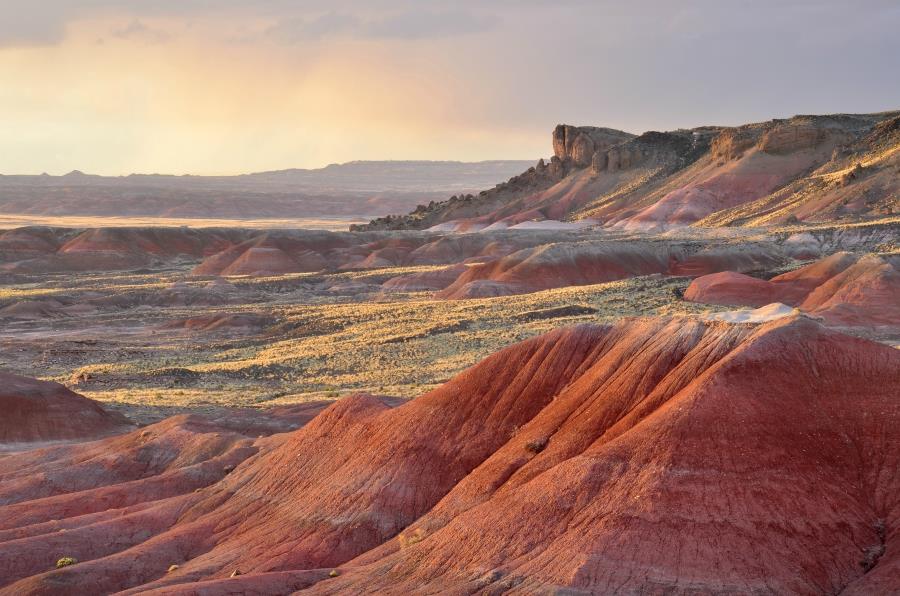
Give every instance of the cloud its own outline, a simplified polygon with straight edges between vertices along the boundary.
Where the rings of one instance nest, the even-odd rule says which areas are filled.
[[[494,14],[480,14],[457,10],[435,11],[405,12],[386,18],[367,23],[363,31],[364,36],[375,38],[400,39],[420,39],[456,36],[489,31],[499,24],[500,18]]]
[[[68,26],[74,21],[102,17],[112,17],[130,20],[130,25],[119,30],[117,37],[160,41],[159,32],[149,30],[145,20],[158,17],[180,19],[200,19],[211,17],[233,16],[238,23],[258,19],[276,23],[266,33],[266,37],[289,43],[333,37],[410,40],[456,36],[491,30],[500,20],[499,14],[512,9],[505,0],[478,2],[471,0],[431,0],[428,4],[411,0],[332,0],[332,12],[321,13],[321,3],[310,0],[158,0],[151,2],[140,0],[41,0],[17,6],[15,11],[7,10],[0,21],[0,47],[26,45],[53,45],[63,41]]]
[[[266,30],[265,37],[284,43],[297,43],[335,37],[363,39],[414,40],[452,37],[488,31],[500,22],[499,16],[491,14],[480,14],[458,10],[411,10],[376,18],[364,18],[352,14],[331,12],[311,18],[295,17],[282,20]]]
[[[54,15],[52,11],[47,11],[39,9],[18,8],[14,11],[7,9],[0,20],[0,47],[7,46],[14,46],[51,45],[59,42],[64,38],[66,19],[60,15]]]
[[[362,22],[356,17],[346,14],[328,13],[311,19],[296,17],[282,20],[265,31],[265,37],[283,43],[296,43],[304,41],[315,40],[330,36],[352,34],[360,29]]]
[[[150,27],[140,20],[135,19],[125,26],[120,28],[113,29],[110,34],[117,39],[138,41],[150,44],[162,43],[171,39],[172,35],[168,32],[164,30]]]

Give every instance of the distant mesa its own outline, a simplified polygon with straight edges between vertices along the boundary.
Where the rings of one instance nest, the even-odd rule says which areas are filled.
[[[810,223],[871,221],[900,214],[896,169],[900,163],[900,113],[842,114],[796,117],[733,127],[709,126],[663,132],[651,131],[638,135],[606,128],[558,124],[552,134],[552,158],[477,194],[457,195],[419,208],[407,215],[382,217],[352,230],[427,229],[438,231],[473,231],[515,226],[530,221],[587,221],[611,229],[658,231],[687,226],[769,226],[805,222]]]

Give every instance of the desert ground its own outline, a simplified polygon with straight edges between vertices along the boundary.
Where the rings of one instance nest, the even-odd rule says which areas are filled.
[[[746,125],[632,134],[605,128],[558,126],[552,133],[554,156],[478,194],[454,190],[451,197],[338,229],[342,214],[319,214],[317,227],[293,216],[246,219],[240,210],[174,214],[7,214],[0,241],[0,400],[8,415],[0,420],[0,594],[10,594],[650,594],[892,594],[900,590],[900,232],[897,167],[900,115],[880,114],[805,116]],[[59,190],[86,183],[79,173],[66,180],[10,180],[26,202],[41,184]],[[194,193],[225,184],[262,184],[259,179],[199,181]],[[89,180],[114,198],[122,180]],[[190,182],[155,179],[175,196]],[[69,208],[82,211],[87,193],[74,193]],[[278,185],[301,175],[280,173]]]

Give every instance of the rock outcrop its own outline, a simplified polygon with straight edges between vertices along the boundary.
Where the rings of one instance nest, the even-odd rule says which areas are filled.
[[[555,156],[561,160],[570,160],[578,167],[584,168],[591,165],[591,161],[595,152],[604,151],[614,146],[634,138],[635,135],[614,129],[582,126],[582,127],[560,124],[554,129],[552,137],[552,144]]]
[[[785,154],[801,150],[815,148],[828,140],[832,146],[848,142],[853,139],[852,135],[837,127],[817,125],[814,121],[799,121],[791,122],[780,122],[765,132],[759,142],[759,149],[767,153],[776,154]]]

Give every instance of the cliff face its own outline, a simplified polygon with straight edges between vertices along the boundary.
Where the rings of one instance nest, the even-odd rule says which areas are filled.
[[[425,229],[453,219],[480,217],[487,214],[520,196],[543,191],[560,181],[573,172],[590,167],[596,154],[603,153],[619,144],[625,143],[635,138],[633,134],[613,129],[587,126],[579,127],[559,123],[553,130],[552,143],[554,154],[548,163],[543,159],[523,173],[478,194],[454,195],[447,200],[418,206],[416,210],[405,216],[391,215],[373,220],[368,224],[351,226],[350,231],[416,229]]]
[[[603,151],[632,139],[635,135],[614,129],[594,127],[578,127],[561,124],[555,127],[552,137],[552,143],[555,157],[563,161],[570,160],[578,167],[586,167],[590,165],[594,154]]]

